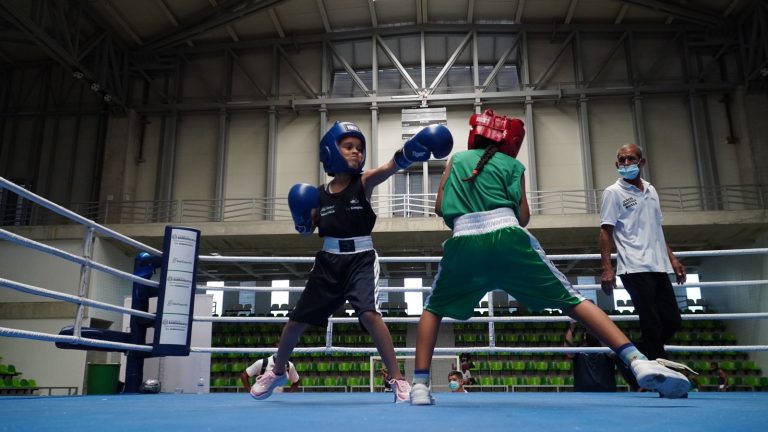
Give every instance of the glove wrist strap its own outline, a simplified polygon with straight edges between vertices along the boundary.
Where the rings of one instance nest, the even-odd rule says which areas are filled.
[[[402,148],[395,152],[393,159],[397,167],[402,170],[406,169],[413,163],[407,159]]]

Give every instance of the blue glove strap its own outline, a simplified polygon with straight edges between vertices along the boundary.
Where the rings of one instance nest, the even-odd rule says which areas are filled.
[[[395,163],[398,167],[399,168],[403,170],[408,168],[412,163],[406,158],[402,149],[399,149],[394,155],[393,159]]]

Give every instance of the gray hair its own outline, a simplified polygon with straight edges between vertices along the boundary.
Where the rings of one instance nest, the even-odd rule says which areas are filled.
[[[633,146],[637,148],[638,155],[642,160],[643,156],[643,148],[640,146],[636,144],[632,143],[626,143],[619,148],[619,152],[623,149],[628,149]]]

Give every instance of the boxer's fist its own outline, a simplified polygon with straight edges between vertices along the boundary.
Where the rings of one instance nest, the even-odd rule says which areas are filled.
[[[402,148],[395,153],[394,160],[397,166],[401,169],[405,169],[414,162],[421,162],[429,160],[430,156],[437,158],[444,158],[451,152],[453,145],[453,141],[452,136],[448,128],[443,125],[432,125],[422,129],[407,141]]]
[[[288,196],[288,202],[292,217],[294,221],[296,231],[303,235],[310,235],[314,230],[314,226],[312,218],[312,210],[319,207],[320,203],[320,196],[318,188],[312,185],[301,183],[293,186],[290,190]]]

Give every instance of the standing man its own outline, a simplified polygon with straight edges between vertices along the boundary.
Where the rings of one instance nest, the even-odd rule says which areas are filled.
[[[681,326],[681,318],[674,290],[667,273],[674,272],[678,285],[686,281],[685,267],[680,263],[666,243],[661,224],[663,220],[657,192],[651,184],[640,177],[640,172],[647,162],[641,148],[635,144],[627,144],[618,149],[616,165],[620,178],[603,192],[600,215],[601,225],[599,242],[602,261],[601,288],[609,297],[616,286],[616,274],[618,274],[630,296],[639,316],[642,340],[637,346],[649,359],[666,358],[664,346]],[[610,257],[614,243],[617,251],[617,268],[614,274]]]

